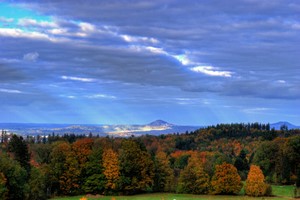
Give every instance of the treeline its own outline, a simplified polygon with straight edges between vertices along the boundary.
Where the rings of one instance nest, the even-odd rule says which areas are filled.
[[[9,141],[2,141],[0,155],[0,199],[46,199],[54,196],[88,194],[121,194],[128,195],[146,192],[171,192],[201,194],[238,194],[242,187],[241,181],[246,181],[245,191],[247,195],[256,196],[271,195],[271,190],[267,183],[284,184],[296,184],[300,187],[300,139],[299,130],[291,130],[283,129],[279,131],[271,130],[268,125],[234,124],[228,125],[224,124],[198,130],[192,133],[155,136],[147,135],[139,137],[123,138],[118,138],[66,135],[62,137],[53,135],[46,140],[37,142],[14,135]],[[250,185],[259,181],[259,188]]]

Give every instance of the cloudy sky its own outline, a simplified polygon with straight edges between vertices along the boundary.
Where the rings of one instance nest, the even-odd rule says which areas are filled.
[[[108,1],[84,0],[49,0],[39,1],[33,0],[19,1],[1,0],[0,8],[0,122],[69,123],[113,124],[144,124],[157,119],[162,119],[174,124],[199,125],[238,122],[275,122],[285,120],[300,126],[300,2],[296,0],[186,0],[140,1],[112,0]]]

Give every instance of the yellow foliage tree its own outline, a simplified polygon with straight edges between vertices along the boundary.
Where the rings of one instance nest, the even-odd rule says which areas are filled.
[[[211,185],[213,189],[213,193],[216,194],[235,194],[239,193],[243,185],[241,181],[241,177],[239,175],[237,170],[232,164],[224,163],[216,166],[215,173],[213,177],[212,178]]]
[[[154,185],[154,189],[155,191],[166,192],[170,192],[174,189],[173,188],[172,182],[174,178],[173,171],[170,166],[169,160],[166,153],[162,151],[158,151],[155,158],[155,172]]]
[[[182,170],[180,174],[178,187],[177,191],[181,193],[203,194],[207,193],[210,186],[210,179],[207,173],[206,174],[203,168],[203,164],[197,156],[198,155],[192,155],[189,160],[188,165]]]
[[[253,165],[251,165],[249,173],[246,181],[245,190],[246,195],[253,196],[264,196],[267,194],[269,187],[269,185],[265,183],[265,178],[262,171],[259,166]]]
[[[103,158],[102,156],[103,162],[103,167],[104,169],[103,174],[105,175],[107,183],[106,184],[106,189],[113,190],[117,189],[116,188],[116,184],[118,181],[120,177],[120,172],[119,168],[118,155],[112,149],[108,149],[103,152]]]
[[[71,147],[69,144],[65,144],[68,145],[63,153],[65,154],[65,156],[64,171],[60,177],[59,184],[60,182],[60,188],[62,192],[66,195],[72,195],[77,193],[80,187],[79,181],[80,173],[81,173],[80,170],[78,160],[77,161],[74,153],[71,149]]]

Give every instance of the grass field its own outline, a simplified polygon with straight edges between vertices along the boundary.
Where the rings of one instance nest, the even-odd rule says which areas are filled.
[[[204,195],[198,195],[180,194],[158,193],[152,194],[148,194],[129,196],[105,196],[97,198],[93,198],[91,197],[87,199],[90,200],[263,200],[261,199],[268,200],[285,200],[292,199],[294,187],[292,186],[272,186],[273,191],[273,195],[275,195],[275,197],[260,197],[256,198],[252,197],[248,197],[243,195],[234,196]],[[51,200],[79,200],[79,199],[84,196],[75,196],[77,197],[73,197],[55,198]]]

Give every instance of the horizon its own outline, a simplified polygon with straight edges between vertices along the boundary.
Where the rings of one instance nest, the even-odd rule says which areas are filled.
[[[300,126],[297,124],[295,124],[288,121],[282,121],[272,122],[262,123],[257,121],[255,122],[238,122],[226,123],[208,124],[177,124],[169,122],[164,120],[159,119],[147,123],[137,124],[138,123],[128,124],[91,124],[73,123],[33,123],[15,122],[0,122],[0,124],[25,124],[44,125],[77,125],[96,126],[103,126],[108,125],[108,126],[127,125],[135,125],[139,126],[148,125],[154,122],[161,121],[162,121],[169,124],[177,126],[193,126],[198,127],[196,126],[202,127],[211,126],[215,126],[219,124],[248,124],[257,123],[264,124],[268,124],[272,125],[282,123],[287,123],[296,126]]]
[[[0,123],[71,124],[144,124],[160,119],[178,125],[201,125],[205,126],[223,123],[273,123],[284,121],[300,126],[300,65],[300,33],[300,2],[290,1],[219,1],[202,1],[192,0],[187,3],[177,0],[165,2],[157,1],[151,2],[143,0],[126,3],[120,0],[112,2],[59,0],[40,2],[33,0],[5,0],[0,2]]]

